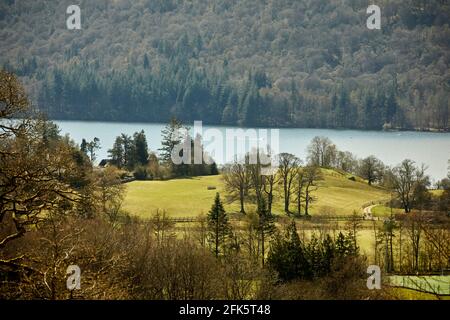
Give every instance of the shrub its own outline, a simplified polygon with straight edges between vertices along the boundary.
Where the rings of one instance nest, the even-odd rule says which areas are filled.
[[[148,172],[146,167],[142,166],[138,166],[133,173],[133,176],[138,180],[147,180],[148,178]]]

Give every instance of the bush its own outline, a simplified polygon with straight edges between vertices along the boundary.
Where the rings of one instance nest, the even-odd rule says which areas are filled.
[[[136,180],[147,180],[149,176],[148,173],[147,168],[143,166],[138,166],[133,173],[133,177],[134,176]]]

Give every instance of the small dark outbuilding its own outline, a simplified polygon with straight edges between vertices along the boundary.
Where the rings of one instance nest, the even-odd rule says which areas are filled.
[[[108,166],[111,162],[111,160],[109,159],[103,159],[100,161],[98,166],[103,168]]]

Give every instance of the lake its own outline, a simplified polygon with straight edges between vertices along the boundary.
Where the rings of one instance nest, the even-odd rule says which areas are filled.
[[[329,138],[335,143],[339,150],[351,152],[359,157],[374,155],[388,165],[392,166],[396,165],[406,158],[411,159],[419,164],[423,163],[428,166],[427,172],[434,181],[447,176],[448,159],[450,159],[450,133],[415,132],[411,131],[392,132],[348,130],[314,129],[290,128],[283,128],[279,130],[280,143],[279,148],[280,152],[286,152],[294,154],[305,160],[307,147],[313,137],[318,136],[325,136]],[[96,137],[100,139],[101,148],[98,152],[98,159],[108,158],[107,150],[112,147],[116,137],[122,133],[130,135],[137,131],[144,130],[147,137],[149,148],[154,151],[161,147],[161,131],[166,124],[148,123],[87,122],[83,121],[54,121],[60,128],[62,134],[68,134],[79,144],[83,137],[89,141]],[[204,126],[203,130],[215,128],[223,132],[228,129],[237,129],[232,127],[214,126]]]

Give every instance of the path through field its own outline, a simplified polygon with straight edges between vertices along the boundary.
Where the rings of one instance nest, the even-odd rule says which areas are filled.
[[[376,204],[372,204],[374,205],[370,205],[363,208],[364,220],[379,220],[379,217],[373,217],[371,210],[376,206],[378,205]]]

